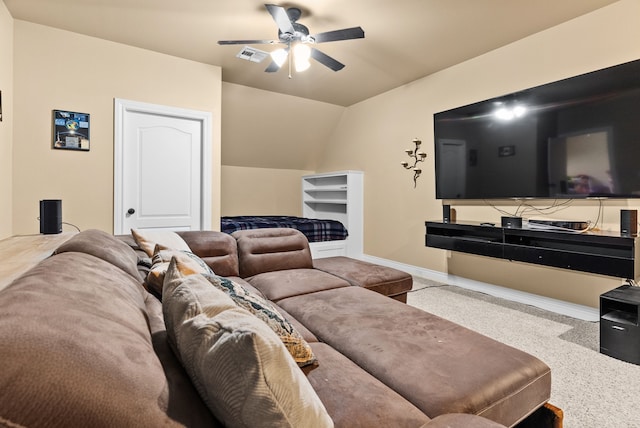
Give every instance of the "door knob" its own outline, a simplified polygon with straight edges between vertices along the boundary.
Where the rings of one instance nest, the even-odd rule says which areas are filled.
[[[131,215],[135,213],[135,209],[131,208],[129,208],[127,212],[128,215]]]

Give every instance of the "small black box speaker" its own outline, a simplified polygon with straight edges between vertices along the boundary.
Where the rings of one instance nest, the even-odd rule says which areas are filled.
[[[45,234],[57,234],[62,232],[62,210],[61,206],[62,202],[61,200],[40,200],[40,233]]]
[[[638,231],[637,210],[621,210],[620,215],[620,231],[621,235],[626,236],[636,236]]]
[[[456,210],[450,207],[452,206],[449,205],[443,205],[443,222],[446,223],[455,222],[456,220]]]
[[[502,216],[501,219],[501,223],[502,227],[507,228],[521,228],[522,226],[522,218],[520,217],[514,217]]]

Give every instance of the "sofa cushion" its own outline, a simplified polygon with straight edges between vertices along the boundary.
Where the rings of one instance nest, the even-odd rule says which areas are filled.
[[[161,298],[163,286],[165,276],[172,258],[174,257],[182,261],[179,265],[184,275],[188,275],[197,273],[214,275],[214,273],[208,265],[199,257],[190,251],[186,250],[178,250],[170,248],[157,244],[152,259],[152,264],[145,282],[148,289]]]
[[[149,257],[152,257],[154,253],[156,245],[159,244],[165,247],[174,249],[191,251],[190,247],[187,244],[177,233],[169,230],[143,229],[131,229],[131,233],[135,241],[138,245]]]
[[[241,308],[246,310],[267,324],[281,340],[297,364],[301,367],[315,363],[316,359],[310,346],[296,330],[293,325],[284,318],[275,307],[275,306],[261,296],[248,290],[241,285],[230,280],[219,276],[207,274],[203,276],[214,286],[224,292]]]
[[[100,426],[181,426],[166,414],[170,402],[164,370],[154,351],[148,325],[144,298],[146,294],[139,281],[121,269],[94,256],[77,252],[65,252],[47,258],[0,292],[0,362],[0,420],[11,426],[41,427]]]
[[[140,278],[137,266],[138,258],[134,250],[117,238],[103,231],[95,229],[88,229],[73,236],[54,251],[54,254],[60,254],[66,252],[76,252],[85,253],[101,259],[121,269],[136,278]]]
[[[277,303],[312,331],[320,341],[325,342],[340,352],[404,397],[432,418],[445,413],[468,413],[480,415],[508,426],[514,425],[548,400],[550,395],[551,376],[549,367],[533,356],[436,316],[359,287],[347,287],[291,297]]]
[[[309,269],[313,267],[311,255],[307,238],[298,230],[287,228],[266,228],[262,229],[239,230],[231,234],[237,240],[240,276],[244,278],[250,277],[261,273],[274,271],[296,269]]]
[[[398,297],[398,300],[406,302],[406,294],[412,287],[413,283],[413,279],[410,274],[394,268],[379,265],[343,256],[337,256],[318,259],[313,260],[314,268],[330,273],[348,281],[351,285],[363,287],[390,297]]]
[[[305,367],[303,371],[334,421],[336,427],[362,428],[383,427],[419,427],[430,420],[426,415],[405,399],[327,344],[323,343],[311,343],[314,351],[318,357],[319,365]]]
[[[226,277],[232,277],[239,276],[238,256],[236,240],[228,234],[216,231],[182,231],[176,233],[182,237],[194,253],[204,260],[217,274]]]
[[[305,426],[332,427],[333,423],[320,400],[275,333],[263,322],[245,310],[237,308],[229,296],[207,283],[186,286],[181,282],[174,258],[167,274],[163,296],[163,309],[169,338],[185,368],[205,402],[216,416],[228,427],[269,427],[273,426],[292,427]],[[182,278],[202,278],[199,274]]]
[[[338,277],[316,269],[310,269],[301,268],[297,269],[282,270],[262,273],[247,278],[247,282],[259,290],[265,297],[274,302],[278,302],[281,299],[297,295],[312,293],[323,290],[345,287],[351,286],[348,282]]]

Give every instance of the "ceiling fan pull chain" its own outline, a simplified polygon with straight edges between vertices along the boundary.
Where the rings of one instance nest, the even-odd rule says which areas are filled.
[[[293,52],[291,49],[291,43],[289,40],[288,47],[289,54],[288,57],[288,78],[291,79],[292,79],[292,62]]]

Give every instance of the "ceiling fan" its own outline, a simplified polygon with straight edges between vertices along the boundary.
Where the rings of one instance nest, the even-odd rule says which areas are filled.
[[[353,39],[364,38],[364,31],[360,26],[310,35],[307,27],[297,22],[302,13],[300,9],[295,7],[285,8],[272,4],[264,4],[278,26],[278,40],[219,40],[218,45],[251,44],[284,44],[287,48],[279,49],[271,53],[272,60],[265,72],[277,72],[288,58],[289,62],[289,78],[291,78],[291,71],[292,61],[295,61],[296,71],[302,71],[309,67],[309,58],[312,58],[334,71],[338,71],[346,66],[342,63],[313,47],[314,44]],[[293,49],[293,55],[289,54]]]

